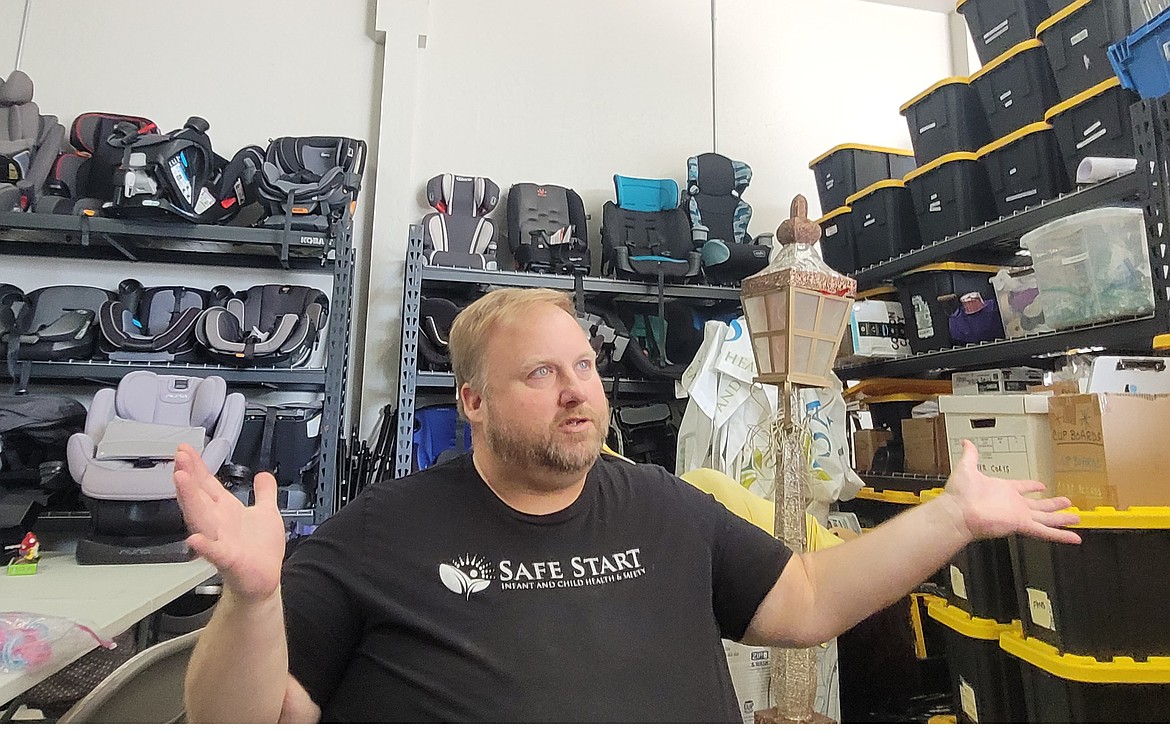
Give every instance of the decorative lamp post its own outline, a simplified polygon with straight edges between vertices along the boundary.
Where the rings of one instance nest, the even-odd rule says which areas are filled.
[[[813,246],[820,238],[820,226],[807,218],[807,200],[798,194],[791,203],[790,218],[781,224],[776,234],[779,251],[766,269],[742,281],[741,295],[760,381],[779,387],[778,411],[770,432],[775,466],[776,535],[797,553],[805,550],[811,442],[798,395],[801,386],[826,387],[852,308],[857,282],[834,271],[822,261]],[[832,722],[813,718],[817,683],[816,648],[772,650],[771,686],[777,703],[776,708],[757,715],[758,722]]]

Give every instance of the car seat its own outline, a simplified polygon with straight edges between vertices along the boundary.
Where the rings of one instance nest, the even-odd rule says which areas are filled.
[[[589,274],[590,262],[585,208],[579,195],[573,190],[561,186],[529,183],[517,183],[510,188],[508,198],[508,232],[510,249],[516,261],[517,269],[545,273],[568,274]]]
[[[107,142],[122,150],[123,157],[115,176],[116,183],[113,201],[102,204],[102,212],[114,217],[158,219],[180,219],[191,223],[220,224],[229,222],[251,200],[247,193],[258,169],[264,164],[256,146],[243,147],[230,162],[214,152],[208,132],[210,124],[202,118],[190,117],[182,128],[165,134],[140,129],[130,122],[117,122]]]
[[[26,73],[16,70],[5,80],[0,79],[0,211],[32,210],[44,189],[54,162],[65,146],[65,130],[54,115],[41,115],[38,105],[33,100],[33,83]]]
[[[223,306],[211,306],[202,313],[195,327],[195,338],[206,354],[214,361],[231,365],[303,366],[309,359],[328,314],[329,303],[324,293],[312,287],[276,284],[254,286],[229,298]]]
[[[497,270],[496,253],[497,248],[495,223],[486,217],[498,204],[500,191],[498,186],[488,178],[442,174],[431,178],[427,185],[427,201],[437,210],[422,219],[424,257],[428,265],[493,270]]]
[[[650,280],[685,280],[698,274],[701,266],[700,256],[691,241],[689,223],[685,211],[678,205],[677,184],[670,179],[641,179],[615,175],[614,179],[617,202],[606,202],[603,208],[602,235],[603,254],[602,273],[627,279]]]
[[[616,304],[613,315],[621,319],[631,343],[625,351],[623,362],[633,373],[652,380],[679,380],[702,346],[704,326],[709,315],[683,300],[673,299],[665,301],[661,314],[655,304],[622,301]],[[730,320],[736,316],[734,311],[709,314],[713,319]]]
[[[38,213],[97,214],[104,203],[113,201],[116,185],[115,176],[122,159],[123,150],[108,142],[116,126],[121,123],[134,126],[142,135],[158,130],[154,122],[142,117],[98,112],[90,112],[77,116],[70,129],[70,143],[75,150],[62,153],[55,162],[46,187],[47,191],[37,202],[36,209]]]
[[[687,188],[684,198],[684,205],[689,215],[695,247],[701,251],[704,274],[714,284],[736,285],[743,279],[761,270],[769,263],[773,234],[765,234],[753,239],[747,232],[753,209],[741,196],[751,181],[752,172],[748,165],[716,153],[706,153],[688,159]]]
[[[638,463],[659,465],[671,472],[675,471],[677,434],[677,426],[669,405],[660,403],[615,406],[612,411],[611,438],[620,454]]]
[[[319,461],[320,434],[323,406],[320,401],[306,404],[267,405],[250,403],[246,405],[243,425],[230,463],[248,468],[251,475],[261,470],[273,473],[278,485],[278,505],[285,509],[302,509],[311,504],[316,488],[316,478]],[[247,504],[254,503],[249,480],[247,486],[239,497]]]
[[[353,213],[364,170],[367,149],[364,141],[350,138],[315,136],[311,137],[283,137],[272,140],[263,155],[263,161],[254,181],[257,195],[267,210],[267,216],[259,225],[268,228],[284,228],[287,223],[292,230],[328,232],[333,222]]]
[[[96,319],[103,305],[113,297],[113,293],[96,287],[67,285],[51,286],[24,293],[14,286],[4,284],[0,289],[0,345],[6,352],[10,367],[18,360],[55,360],[88,359],[92,357],[97,339]]]
[[[113,361],[147,361],[156,362],[191,361],[194,354],[196,324],[206,307],[222,305],[226,287],[221,286],[214,291],[220,295],[214,296],[208,291],[180,286],[143,287],[136,279],[126,279],[119,284],[117,299],[102,304],[98,319],[100,335],[98,350]]]
[[[77,561],[81,564],[117,564],[143,562],[175,562],[190,559],[183,519],[178,507],[172,475],[174,454],[179,443],[187,443],[199,451],[210,472],[215,473],[234,450],[244,418],[245,401],[241,393],[228,394],[225,379],[215,376],[201,378],[134,371],[123,377],[116,388],[102,388],[93,397],[84,432],[71,436],[67,445],[68,465],[90,507],[93,535],[78,542]]]
[[[464,307],[447,298],[422,296],[420,300],[418,349],[422,360],[427,368],[436,371],[447,371],[452,366],[448,346],[450,331],[454,320]]]
[[[77,486],[69,476],[66,466],[65,444],[70,435],[83,429],[86,417],[86,408],[74,398],[48,395],[0,395],[0,499],[16,490],[35,492],[40,500],[52,509],[75,510],[82,508],[75,504]],[[0,531],[4,530],[4,523],[0,522]]]

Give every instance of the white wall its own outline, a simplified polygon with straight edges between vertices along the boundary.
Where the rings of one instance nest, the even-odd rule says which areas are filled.
[[[909,132],[898,107],[930,85],[952,74],[946,14],[855,0],[716,0],[717,133],[719,152],[752,165],[753,181],[743,198],[754,206],[751,233],[772,232],[787,216],[792,196],[803,192],[813,214],[820,212],[814,178],[807,164],[823,152],[845,141],[910,149]]]

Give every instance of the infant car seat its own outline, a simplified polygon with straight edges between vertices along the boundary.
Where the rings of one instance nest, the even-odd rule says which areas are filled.
[[[191,223],[228,223],[250,199],[246,193],[262,161],[255,146],[244,148],[229,162],[215,153],[208,135],[209,123],[200,117],[190,117],[181,129],[164,134],[140,129],[130,122],[117,122],[107,142],[123,151],[122,161],[115,176],[116,184],[113,201],[103,204],[102,212],[114,216],[132,218],[169,219],[178,218]]]
[[[328,314],[328,298],[319,290],[304,286],[271,284],[254,286],[226,300],[226,305],[208,307],[198,320],[195,330],[196,340],[212,360],[231,365],[303,366],[309,359]]]
[[[752,180],[750,166],[715,153],[706,153],[688,159],[688,183],[684,204],[689,214],[695,247],[701,250],[704,273],[710,282],[718,284],[735,284],[764,268],[768,263],[771,251],[772,234],[766,234],[754,239],[747,232],[752,213],[751,207],[741,196]]]
[[[12,285],[0,286],[0,347],[5,348],[10,366],[18,360],[55,360],[88,359],[92,357],[97,337],[96,321],[103,304],[109,301],[114,294],[99,288],[67,285],[44,287],[24,294]]]
[[[77,561],[82,564],[116,564],[146,562],[175,562],[190,559],[184,523],[176,501],[173,479],[173,457],[179,443],[187,443],[199,451],[210,472],[215,473],[235,449],[244,416],[245,400],[241,394],[228,394],[226,382],[219,376],[200,378],[157,374],[135,370],[121,379],[116,389],[106,388],[95,393],[83,433],[71,435],[67,447],[69,468],[91,510],[93,535],[78,542]]]
[[[437,210],[422,219],[424,257],[428,265],[493,270],[497,270],[496,253],[497,247],[495,225],[487,216],[498,204],[500,191],[498,186],[488,178],[441,174],[431,179],[427,185],[428,203]]]
[[[419,333],[418,346],[420,356],[426,367],[435,371],[447,371],[452,366],[448,347],[450,330],[457,315],[463,310],[462,306],[446,298],[422,296],[420,300]]]
[[[519,270],[559,274],[588,273],[590,266],[586,217],[583,201],[575,191],[561,186],[521,183],[511,186],[508,197],[508,222],[509,244]]]
[[[116,186],[115,178],[124,150],[111,144],[109,138],[118,124],[133,125],[142,135],[157,130],[155,123],[142,117],[96,112],[78,115],[70,129],[70,144],[77,150],[63,153],[57,158],[47,184],[47,193],[39,199],[36,208],[38,213],[89,214],[98,213],[104,203],[113,201]]]
[[[269,214],[260,225],[269,228],[284,228],[287,222],[290,229],[326,232],[334,221],[351,214],[361,185],[366,155],[366,143],[358,139],[316,136],[312,137],[283,137],[272,140],[264,153],[260,171],[254,178],[257,194]]]
[[[618,278],[648,280],[685,280],[700,272],[700,256],[691,242],[690,229],[685,211],[677,205],[677,183],[668,179],[637,179],[614,175],[617,202],[607,202],[603,208],[602,234],[603,256],[602,267],[604,275],[616,274]]]
[[[73,398],[46,395],[0,396],[0,500],[18,490],[31,492],[37,500],[55,509],[76,510],[82,508],[75,504],[77,487],[67,472],[65,445],[71,435],[84,429],[87,409]],[[0,532],[6,525],[0,521]]]
[[[100,339],[99,350],[112,360],[133,361],[190,361],[194,351],[196,322],[205,309],[211,305],[223,305],[207,291],[179,286],[143,287],[137,280],[128,279],[119,284],[118,299],[103,303],[99,315]],[[220,287],[216,291],[222,293],[226,288]]]
[[[305,404],[267,405],[246,404],[244,420],[236,447],[231,459],[232,464],[247,467],[250,473],[266,471],[273,473],[278,485],[278,505],[286,509],[302,509],[311,504],[316,487],[316,471],[318,467],[321,420],[323,407],[321,401]],[[240,498],[246,503],[253,503],[249,484]]]
[[[38,197],[42,195],[54,161],[65,147],[65,130],[54,115],[41,115],[38,106],[33,100],[33,82],[23,71],[12,71],[6,82],[0,78],[0,211],[29,210],[35,206]]]

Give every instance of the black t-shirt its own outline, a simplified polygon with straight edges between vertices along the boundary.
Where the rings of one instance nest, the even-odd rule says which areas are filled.
[[[568,508],[548,516],[525,515],[506,506],[481,480],[468,455],[400,480],[372,486],[323,525],[290,556],[283,573],[283,590],[291,672],[322,709],[322,721],[458,721],[462,722],[559,721],[737,722],[741,719],[720,639],[739,639],[792,554],[781,542],[727,511],[712,498],[658,468],[602,457],[589,473],[582,495]]]

